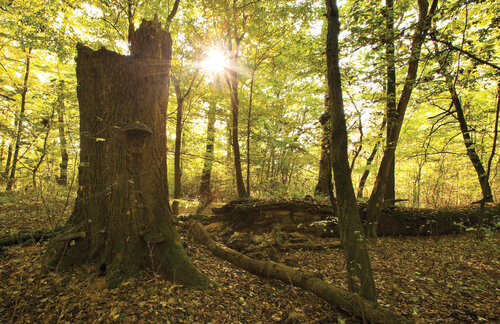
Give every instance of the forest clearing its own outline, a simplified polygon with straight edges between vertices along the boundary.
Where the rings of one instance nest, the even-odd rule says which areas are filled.
[[[0,321],[16,323],[103,322],[152,323],[471,323],[500,321],[500,283],[500,155],[497,151],[500,113],[500,2],[492,0],[361,0],[287,1],[245,0],[169,1],[111,0],[0,1]]]

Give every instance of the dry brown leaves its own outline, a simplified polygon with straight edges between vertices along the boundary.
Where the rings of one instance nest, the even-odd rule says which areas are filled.
[[[100,322],[151,323],[357,323],[356,319],[346,315],[310,293],[274,280],[261,279],[210,255],[203,248],[191,242],[188,250],[195,264],[218,284],[217,288],[204,291],[188,289],[164,280],[151,272],[146,272],[134,281],[124,283],[114,290],[107,289],[105,279],[98,276],[97,268],[90,266],[75,268],[63,273],[42,274],[42,260],[45,244],[25,247],[14,246],[7,249],[7,255],[0,257],[0,322],[43,323],[51,322],[76,323]],[[500,238],[498,234],[483,241],[476,240],[473,235],[432,237],[382,238],[370,248],[373,268],[379,293],[379,303],[400,314],[413,317],[418,323],[436,322],[463,323],[494,322],[500,318],[500,261],[499,254]],[[342,250],[332,249],[324,251],[291,251],[278,255],[279,261],[294,266],[321,272],[326,280],[340,286],[345,286],[344,260]]]

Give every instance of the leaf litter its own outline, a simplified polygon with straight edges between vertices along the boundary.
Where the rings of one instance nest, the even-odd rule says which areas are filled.
[[[345,313],[312,294],[279,281],[262,279],[210,255],[204,247],[189,240],[188,252],[195,265],[217,283],[217,288],[202,291],[186,288],[163,279],[151,271],[144,271],[137,279],[125,282],[115,289],[109,290],[95,266],[75,267],[61,273],[42,273],[43,254],[47,243],[38,243],[34,245],[9,247],[0,259],[0,322],[25,323],[102,323],[339,323],[359,323],[359,319]],[[378,291],[379,304],[395,312],[412,318],[418,323],[463,323],[494,322],[500,320],[500,260],[498,250],[500,246],[500,235],[496,233],[483,242],[468,234],[428,237],[381,238],[370,246],[371,260]],[[346,289],[343,252],[337,248],[319,251],[292,250],[278,254],[277,261],[293,266],[320,272],[325,280]],[[2,212],[2,226],[7,223]],[[8,224],[12,230],[16,225]]]

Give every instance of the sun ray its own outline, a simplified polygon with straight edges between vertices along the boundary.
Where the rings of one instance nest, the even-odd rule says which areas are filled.
[[[208,51],[208,52],[205,58],[201,63],[201,68],[209,73],[215,74],[223,72],[229,65],[229,60],[223,51],[216,49],[212,49]]]

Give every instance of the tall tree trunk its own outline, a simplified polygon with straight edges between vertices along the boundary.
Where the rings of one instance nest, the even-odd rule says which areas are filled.
[[[25,72],[22,91],[21,94],[21,105],[18,117],[16,119],[16,124],[17,130],[15,143],[13,155],[12,160],[12,164],[10,168],[10,173],[6,188],[6,191],[11,191],[15,180],[15,176],[18,159],[21,143],[22,135],[24,128],[24,123],[26,102],[26,98],[28,90],[28,83],[30,72],[30,68],[31,56],[32,48],[30,47],[26,55],[25,68]]]
[[[386,0],[386,6],[385,10],[386,20],[386,32],[385,36],[386,58],[386,67],[387,71],[386,82],[386,111],[388,127],[387,128],[387,141],[389,138],[389,131],[393,128],[393,124],[397,122],[396,97],[396,81],[395,58],[395,48],[394,41],[395,43],[394,28],[394,0]],[[394,202],[395,196],[395,156],[392,160],[388,175],[386,188],[385,199]],[[385,145],[389,145],[388,141]]]
[[[188,88],[184,94],[181,91],[180,79],[183,73],[182,68],[179,74],[179,79],[174,76],[171,77],[173,82],[177,100],[176,123],[176,132],[174,154],[174,200],[172,204],[172,211],[174,216],[178,215],[179,198],[181,198],[182,184],[181,179],[182,177],[181,160],[182,134],[183,130],[183,111],[185,99],[188,97],[191,91],[198,74],[198,68],[195,72]]]
[[[382,140],[382,133],[385,127],[386,123],[386,118],[384,118],[381,125],[380,130],[380,132],[378,136],[378,139],[375,144],[370,155],[367,160],[366,163],[365,169],[360,180],[358,187],[357,198],[363,198],[363,191],[368,177],[370,172],[370,167],[377,153],[377,152]]]
[[[181,195],[181,178],[182,174],[181,165],[181,147],[182,125],[182,118],[183,110],[184,98],[181,92],[180,85],[180,81],[174,76],[171,77],[173,82],[177,100],[176,123],[175,143],[174,154],[174,192],[172,206],[172,212],[174,216],[178,215],[178,209],[179,203],[178,199],[180,199]]]
[[[201,207],[206,205],[210,202],[211,178],[214,155],[215,132],[216,110],[216,103],[213,99],[210,103],[209,108],[207,115],[207,122],[206,145],[204,159],[204,165],[202,171],[199,191],[200,201],[200,205],[198,209],[200,213],[202,211]]]
[[[428,0],[417,0],[419,8],[419,18],[416,31],[413,37],[407,73],[405,83],[398,104],[396,112],[397,114],[397,120],[388,130],[388,135],[387,142],[382,159],[367,208],[366,215],[365,233],[368,238],[377,238],[376,230],[378,221],[383,204],[384,196],[386,191],[387,179],[393,159],[404,117],[414,86],[415,87],[421,49],[431,24],[431,20],[438,4],[438,0],[434,0],[428,13]]]
[[[4,152],[5,140],[3,137],[0,145],[0,165],[1,165],[4,159]]]
[[[321,146],[321,155],[319,167],[318,180],[317,184],[315,188],[315,194],[323,196],[328,198],[332,190],[332,170],[330,145],[331,141],[331,115],[329,111],[325,111],[321,116],[319,120],[322,127]],[[329,100],[325,98],[325,105],[329,106],[328,105]]]
[[[9,144],[7,154],[7,158],[5,164],[5,168],[3,174],[4,177],[7,178],[9,173],[12,159],[13,152],[13,148],[14,146],[12,140]]]
[[[58,88],[58,95],[57,99],[56,106],[58,121],[58,133],[60,148],[61,159],[60,168],[60,175],[57,179],[57,183],[64,186],[67,184],[69,155],[68,156],[67,142],[65,128],[64,114],[65,112],[65,85],[64,80],[60,80]]]
[[[455,110],[457,119],[459,122],[460,128],[464,141],[468,156],[473,165],[478,177],[479,182],[482,192],[482,199],[485,202],[493,202],[493,197],[492,192],[485,169],[481,160],[475,149],[474,141],[471,135],[472,130],[468,126],[464,113],[462,105],[452,81],[451,78],[447,78],[448,84],[448,89],[450,93]]]
[[[337,196],[336,203],[337,213],[339,220],[340,234],[346,262],[348,287],[350,291],[359,292],[360,295],[369,300],[376,301],[376,289],[373,277],[366,241],[363,234],[363,229],[357,207],[356,199],[352,182],[347,150],[348,143],[345,117],[343,103],[339,62],[338,37],[340,26],[336,0],[326,0],[328,25],[327,30],[327,56],[328,80],[330,104],[332,135],[332,152],[332,162]]]
[[[208,281],[194,266],[189,259],[173,222],[168,202],[166,144],[166,121],[172,45],[170,34],[162,29],[156,18],[153,22],[143,21],[139,29],[131,34],[131,56],[123,56],[104,49],[94,51],[82,45],[78,46],[77,66],[78,94],[80,110],[80,145],[79,188],[74,210],[66,225],[63,233],[52,240],[46,253],[47,269],[62,270],[70,266],[88,263],[96,265],[96,269],[104,270],[110,287],[115,287],[124,280],[138,275],[139,269],[148,268],[172,280],[190,286],[206,286]]]
[[[235,39],[235,48],[230,47],[231,55],[231,68],[226,75],[226,80],[229,88],[232,111],[231,129],[232,139],[231,141],[233,150],[234,163],[236,183],[238,195],[239,198],[244,198],[248,196],[246,192],[242,174],[241,159],[240,154],[238,129],[239,117],[238,79],[238,74],[236,69],[237,65],[240,39]]]
[[[250,153],[251,153],[250,145],[251,125],[252,101],[253,97],[254,79],[256,70],[255,67],[252,71],[251,76],[249,103],[247,121],[247,166],[246,183],[247,181],[246,193],[247,197],[250,197],[250,173],[251,157]]]

